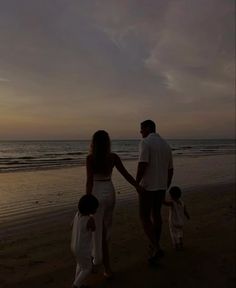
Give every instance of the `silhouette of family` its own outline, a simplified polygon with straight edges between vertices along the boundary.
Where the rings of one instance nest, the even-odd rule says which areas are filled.
[[[140,132],[143,138],[140,142],[139,160],[135,179],[129,173],[124,166],[119,156],[111,151],[111,145],[109,134],[103,130],[96,131],[92,138],[89,155],[86,160],[87,179],[86,182],[86,194],[79,199],[78,209],[73,222],[71,248],[73,252],[77,263],[74,283],[73,288],[87,287],[83,284],[89,274],[101,264],[104,268],[104,277],[109,278],[113,275],[110,262],[109,251],[109,244],[111,236],[112,219],[116,200],[114,187],[112,181],[112,173],[114,166],[126,180],[136,188],[139,201],[139,214],[143,229],[149,241],[149,251],[148,264],[155,265],[159,259],[165,254],[160,245],[160,240],[162,228],[162,223],[161,208],[163,204],[169,206],[169,225],[170,233],[174,248],[178,250],[183,249],[183,235],[184,215],[189,219],[189,215],[185,206],[181,199],[181,191],[179,187],[171,187],[169,192],[171,197],[170,200],[166,200],[166,192],[170,187],[173,175],[173,166],[172,153],[171,149],[167,143],[156,131],[156,124],[151,120],[146,120],[141,123]]]

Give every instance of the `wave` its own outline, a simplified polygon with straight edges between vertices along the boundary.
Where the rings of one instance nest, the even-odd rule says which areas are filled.
[[[43,156],[58,157],[58,156],[67,155],[84,155],[88,153],[86,152],[64,152],[60,153],[46,153],[41,155]]]
[[[53,169],[63,167],[77,166],[84,165],[86,156],[88,153],[89,142],[78,141],[72,142],[68,141],[58,142],[44,141],[46,142],[33,142],[14,142],[2,143],[0,140],[0,172],[43,169]],[[235,154],[235,140],[170,140],[168,142],[172,150],[174,157],[195,157],[212,155]],[[117,141],[119,140],[113,142],[113,151],[119,155],[122,160],[138,160],[139,140],[131,141],[127,140],[123,141]]]
[[[0,173],[9,172],[23,171],[42,170],[58,169],[68,167],[72,167],[85,165],[85,162],[81,162],[83,161],[79,162],[55,163],[51,163],[47,165],[46,163],[42,164],[36,164],[38,165],[32,164],[33,165],[25,164],[26,165],[22,164],[18,165],[9,167],[0,167]]]
[[[86,152],[69,152],[65,154],[69,155],[84,155],[88,153]]]

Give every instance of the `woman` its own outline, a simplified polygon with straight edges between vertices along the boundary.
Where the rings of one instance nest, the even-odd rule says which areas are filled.
[[[110,264],[108,243],[110,239],[113,213],[115,202],[115,192],[113,184],[111,180],[112,171],[115,166],[128,182],[139,190],[139,186],[133,177],[128,172],[123,165],[118,155],[111,152],[110,138],[107,132],[103,130],[98,130],[93,136],[90,153],[87,157],[86,165],[87,171],[86,194],[92,194],[99,200],[99,207],[96,214],[94,215],[96,227],[96,231],[94,232],[93,247],[93,264],[96,265],[103,263],[104,267],[104,277],[111,277],[112,275]]]

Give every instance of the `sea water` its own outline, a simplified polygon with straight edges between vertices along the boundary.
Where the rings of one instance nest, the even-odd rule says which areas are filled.
[[[0,141],[0,172],[6,172],[27,170],[50,169],[76,166],[80,166],[85,164],[86,155],[89,153],[90,141],[86,140],[76,140],[74,141]],[[167,141],[172,149],[174,157],[192,157],[214,155],[235,154],[235,140],[229,139],[174,139],[167,140]],[[112,151],[118,154],[122,160],[137,160],[140,140],[112,140]]]

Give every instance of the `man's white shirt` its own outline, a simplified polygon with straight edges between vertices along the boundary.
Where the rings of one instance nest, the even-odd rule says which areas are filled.
[[[141,186],[150,191],[161,190],[166,190],[167,188],[168,174],[168,170],[173,168],[172,152],[171,149],[164,139],[161,138],[159,134],[155,133],[151,133],[140,142],[140,151],[139,162],[144,162],[148,163],[145,173],[141,181]]]

